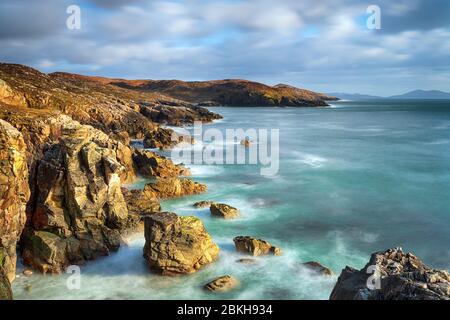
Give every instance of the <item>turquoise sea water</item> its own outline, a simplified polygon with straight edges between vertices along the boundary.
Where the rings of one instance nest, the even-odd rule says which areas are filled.
[[[280,130],[280,170],[276,177],[261,177],[258,166],[244,165],[192,165],[193,179],[208,185],[209,190],[207,194],[162,202],[163,209],[183,215],[195,215],[201,217],[207,229],[221,248],[220,260],[193,275],[178,277],[163,277],[149,273],[142,255],[143,236],[138,234],[130,238],[130,245],[110,256],[90,263],[82,268],[81,289],[69,291],[66,286],[67,275],[20,277],[14,282],[15,299],[310,299],[327,299],[332,289],[337,277],[326,278],[314,275],[297,265],[313,259],[331,268],[338,274],[345,264],[360,268],[367,262],[370,253],[396,246],[401,246],[419,256],[428,264],[437,268],[450,269],[450,101],[382,101],[376,102],[337,102],[330,108],[311,109],[305,108],[213,108],[225,118],[207,127],[223,130],[230,128],[267,128]],[[235,262],[242,256],[235,252],[232,238],[238,235],[250,235],[263,238],[282,248],[284,253],[281,257],[257,257],[258,265],[244,265]],[[230,221],[210,218],[208,209],[194,209],[191,204],[199,200],[212,200],[226,203],[241,209],[241,218]],[[201,286],[215,277],[230,273],[241,281],[240,289],[221,295],[206,293]]]

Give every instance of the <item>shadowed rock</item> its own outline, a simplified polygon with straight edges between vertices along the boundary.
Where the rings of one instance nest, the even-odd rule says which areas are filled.
[[[410,253],[404,253],[401,248],[395,248],[382,252],[374,253],[365,267],[359,271],[353,268],[347,266],[342,272],[330,296],[330,300],[450,300],[450,274],[446,271],[433,269],[427,266],[417,257]],[[373,270],[377,270],[375,274]]]
[[[155,198],[162,199],[169,198],[178,197],[203,193],[207,191],[207,186],[193,181],[189,179],[169,178],[161,178],[152,183],[147,184],[144,188],[144,193],[150,198]]]
[[[13,294],[11,288],[10,282],[9,282],[8,278],[1,267],[0,268],[0,301],[3,300],[12,300],[13,298]]]
[[[213,201],[200,201],[195,203],[192,205],[196,208],[201,208],[201,209],[205,208],[209,208],[213,203]]]

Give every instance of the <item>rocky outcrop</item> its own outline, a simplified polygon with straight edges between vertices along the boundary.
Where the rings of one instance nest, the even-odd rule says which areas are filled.
[[[145,186],[143,191],[147,197],[152,198],[156,198],[161,199],[178,197],[190,195],[199,194],[207,191],[207,186],[193,181],[189,179],[169,178],[161,178],[156,180],[156,182],[150,183]]]
[[[210,236],[205,229],[201,220],[195,217],[179,217],[174,213],[163,212],[150,215],[145,217],[145,238],[144,257],[153,271],[166,275],[189,274],[195,272],[204,266],[214,261],[217,257],[219,253],[219,248],[212,240]]]
[[[144,138],[143,143],[144,147],[153,149],[156,148],[163,150],[172,148],[181,142],[180,138],[173,130],[159,127],[158,129],[147,133]]]
[[[280,248],[273,246],[267,241],[248,236],[240,236],[233,239],[237,251],[243,253],[249,254],[254,256],[267,255],[267,254],[280,255],[282,253]]]
[[[229,275],[225,275],[217,278],[208,283],[204,286],[205,289],[212,292],[227,292],[235,288],[239,285],[239,281],[235,278]]]
[[[70,264],[78,264],[106,255],[120,247],[120,230],[126,226],[128,217],[127,205],[121,190],[121,178],[126,179],[126,164],[132,163],[131,153],[125,152],[127,148],[103,133],[89,126],[81,125],[77,122],[66,119],[65,123],[61,124],[61,134],[59,142],[47,145],[43,159],[39,161],[36,167],[35,192],[27,229],[24,238],[22,252],[25,263],[45,273],[60,273]]]
[[[217,203],[212,203],[210,207],[210,212],[213,217],[217,217],[225,219],[233,219],[239,217],[239,210],[231,206],[225,204]]]
[[[311,261],[303,263],[300,265],[320,275],[326,276],[330,276],[334,275],[334,272],[329,268],[323,265],[318,262],[314,261]]]
[[[148,194],[144,193],[142,190],[138,189],[133,190],[129,190],[123,187],[122,188],[122,192],[124,196],[125,200],[127,204],[129,214],[134,214],[143,216],[157,212],[161,210],[160,204],[157,198],[148,197]]]
[[[330,300],[450,300],[450,274],[446,271],[433,269],[427,266],[417,257],[410,253],[404,253],[401,248],[396,248],[381,252],[374,253],[364,268],[360,270],[355,269],[347,266],[342,272],[330,296]]]
[[[4,272],[9,281],[13,281],[15,277],[16,263],[16,245],[20,237],[26,221],[26,204],[29,199],[30,193],[28,182],[28,170],[26,158],[26,145],[20,132],[5,121],[0,120],[0,267]]]
[[[205,208],[210,208],[210,207],[213,203],[213,201],[200,201],[195,203],[192,205],[196,208],[202,209]]]
[[[195,121],[206,122],[210,122],[217,119],[221,119],[222,116],[212,112],[205,108],[197,106],[166,106],[159,105],[155,106],[141,106],[141,113],[148,118],[155,122],[159,123],[163,123],[169,125],[177,126],[181,126],[194,123]]]
[[[1,267],[0,268],[0,301],[5,300],[12,300],[13,298],[13,296],[10,283],[7,276],[6,275]]]
[[[190,176],[190,170],[182,165],[175,165],[171,160],[157,154],[148,150],[138,149],[135,148],[133,151],[133,160],[136,167],[138,173],[147,178],[154,177],[166,178],[182,176]]]

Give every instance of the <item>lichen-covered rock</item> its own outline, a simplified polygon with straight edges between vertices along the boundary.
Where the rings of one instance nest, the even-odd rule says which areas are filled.
[[[212,292],[227,292],[235,288],[239,285],[239,281],[235,278],[229,275],[225,275],[217,278],[208,283],[204,286],[205,289]]]
[[[0,268],[0,301],[3,300],[12,300],[13,298],[13,296],[10,283],[7,276],[6,275],[1,267]]]
[[[207,191],[207,186],[193,181],[189,179],[169,178],[161,178],[153,182],[146,185],[143,192],[150,198],[156,198],[160,199],[178,197],[189,195],[199,194]]]
[[[20,132],[5,121],[0,120],[0,266],[11,283],[15,279],[16,260],[16,245],[20,237],[26,221],[26,204],[29,199],[30,193],[28,182],[28,169],[26,159],[26,145]]]
[[[217,217],[225,219],[233,219],[239,217],[239,210],[233,207],[226,204],[216,203],[212,203],[210,207],[210,212],[213,217]]]
[[[165,275],[189,274],[195,272],[204,266],[216,260],[219,253],[219,249],[205,229],[201,220],[195,217],[179,217],[174,213],[163,212],[150,215],[145,218],[145,238],[144,257],[148,262],[150,269]]]
[[[335,275],[334,274],[334,272],[329,268],[325,266],[318,262],[314,261],[311,261],[303,263],[300,265],[320,275],[329,276]]]
[[[35,180],[34,205],[31,209],[30,226],[24,236],[23,254],[25,263],[43,272],[61,273],[68,264],[78,264],[117,250],[120,244],[120,230],[127,225],[128,214],[127,206],[121,190],[121,177],[127,169],[122,165],[124,158],[131,159],[131,154],[125,155],[119,151],[127,148],[117,148],[119,142],[113,141],[105,134],[89,126],[81,125],[73,120],[62,124],[59,142],[47,145],[43,159],[38,161]]]
[[[165,178],[183,176],[190,176],[190,170],[182,165],[175,165],[171,160],[150,151],[141,149],[133,149],[133,160],[136,167],[138,173],[145,177],[156,177]]]
[[[355,269],[347,266],[342,272],[330,296],[330,300],[450,300],[450,274],[446,271],[433,269],[427,266],[417,257],[410,253],[404,253],[401,248],[396,248],[381,252],[373,253],[370,260],[364,268],[360,270]]]
[[[270,254],[277,255],[281,255],[281,249],[277,247],[273,246],[268,242],[264,240],[248,236],[238,236],[233,239],[237,251],[255,256],[265,255]]]

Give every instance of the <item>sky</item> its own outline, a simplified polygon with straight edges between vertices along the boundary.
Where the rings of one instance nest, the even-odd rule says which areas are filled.
[[[272,85],[284,83],[321,92],[361,93],[387,96],[417,89],[450,91],[450,1],[444,0],[211,0],[47,0],[36,1],[16,0],[1,0],[0,5],[0,61],[25,64],[46,72],[60,71],[132,79],[163,79],[204,80],[238,78],[257,81]],[[380,7],[380,29],[369,29],[366,22],[374,14],[366,11],[371,4]],[[80,8],[80,28],[67,28],[67,20],[74,17],[66,9],[72,4]]]

